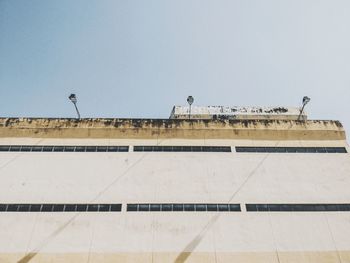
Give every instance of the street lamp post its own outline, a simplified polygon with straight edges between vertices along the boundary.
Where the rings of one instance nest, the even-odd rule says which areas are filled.
[[[304,96],[302,101],[302,105],[303,104],[301,109],[300,112],[299,117],[298,115],[298,120],[300,120],[300,118],[303,113],[305,106],[309,103],[311,99],[307,96]]]
[[[80,114],[76,104],[77,102],[77,98],[75,94],[70,94],[70,96],[68,97],[70,101],[74,104],[78,117],[79,120],[80,118]]]
[[[187,101],[189,105],[189,121],[191,118],[191,105],[193,104],[194,100],[195,99],[191,96],[188,96]]]

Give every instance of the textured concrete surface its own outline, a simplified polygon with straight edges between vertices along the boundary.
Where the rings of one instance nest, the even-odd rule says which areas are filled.
[[[176,262],[181,263],[188,262],[317,263],[350,263],[350,212],[245,212],[245,203],[350,203],[350,154],[293,153],[171,152],[133,152],[131,147],[129,152],[84,153],[78,152],[0,152],[0,203],[120,203],[124,206],[121,212],[91,212],[87,213],[69,212],[44,213],[36,212],[0,212],[0,262]],[[0,145],[16,144],[23,145],[212,145],[232,146],[304,146],[345,147],[350,151],[345,139],[345,134],[339,122],[325,121],[310,121],[306,122],[282,121],[218,121],[118,120],[18,119],[0,119]],[[126,212],[126,203],[241,203],[243,212]],[[237,127],[246,133],[233,136]]]
[[[123,204],[122,213],[22,213],[12,212],[0,213],[0,262],[254,262],[349,262],[350,240],[350,212],[285,212],[265,213],[245,212],[244,203],[350,203],[350,154],[304,154],[230,153],[142,153],[133,151],[124,153],[70,153],[0,152],[0,200],[4,203],[93,203],[114,202]],[[0,138],[0,144],[83,145],[207,145],[316,146],[347,146],[346,141],[283,141],[235,140],[182,140],[62,139],[8,138]],[[243,209],[241,213],[231,212],[224,213],[208,212],[126,212],[126,203],[149,203],[163,203],[171,202],[240,203]]]
[[[345,132],[341,124],[336,121],[314,121],[272,120],[180,120],[158,119],[56,119],[20,118],[0,118],[0,137],[24,137],[47,138],[109,138],[132,139],[154,139],[158,138],[163,139],[177,138],[192,139],[243,139],[266,140],[345,140]]]
[[[234,253],[199,253],[201,252],[184,254],[187,263],[219,263],[223,262],[256,263],[295,263],[299,262],[316,263],[337,263],[341,262],[346,263],[350,262],[350,251],[303,251],[305,252],[296,251],[294,252],[256,252]],[[127,262],[131,263],[135,262],[156,263],[172,262],[177,263],[182,263],[184,258],[179,258],[177,254],[163,252],[165,253],[136,253],[132,254],[122,253],[70,253],[62,254],[48,253],[30,254],[26,256],[22,254],[0,254],[0,261],[3,263],[13,263],[11,262],[25,263],[29,262],[34,263],[44,263],[48,262],[57,263],[66,263],[87,262],[91,263],[110,262]]]

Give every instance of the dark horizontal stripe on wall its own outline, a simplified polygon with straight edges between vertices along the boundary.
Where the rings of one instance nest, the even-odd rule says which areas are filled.
[[[266,153],[318,153],[347,153],[347,151],[345,147],[236,147],[236,152],[244,152],[261,153],[259,152]]]
[[[246,210],[249,212],[294,212],[321,212],[325,211],[329,212],[336,211],[350,211],[350,204],[246,204]]]
[[[166,203],[168,204],[127,204],[127,211],[134,212],[154,211],[173,212],[181,211],[190,212],[198,211],[203,212],[210,212],[214,211],[225,212],[237,212],[241,211],[240,204],[172,204]]]
[[[0,152],[128,152],[129,150],[129,146],[44,146],[24,145],[0,145]]]
[[[0,204],[0,212],[121,212],[122,204]]]
[[[229,146],[134,146],[134,151],[137,152],[231,152],[231,147]]]

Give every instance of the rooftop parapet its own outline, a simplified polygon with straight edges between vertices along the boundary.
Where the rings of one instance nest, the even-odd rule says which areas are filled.
[[[189,119],[190,116],[192,120],[193,119],[249,119],[272,120],[306,120],[307,116],[304,111],[300,116],[300,109],[296,107],[240,107],[236,106],[232,107],[218,106],[192,106],[190,115],[190,106],[174,106],[169,119]]]
[[[345,132],[340,122],[336,121],[326,121],[310,120],[306,121],[284,120],[226,120],[222,119],[212,120],[192,120],[170,119],[115,119],[101,118],[93,119],[89,118],[83,119],[51,118],[0,118],[0,137],[21,137],[44,138],[107,138],[130,139],[160,139],[165,138],[169,139],[173,138],[194,139],[240,139],[263,140],[346,140]]]

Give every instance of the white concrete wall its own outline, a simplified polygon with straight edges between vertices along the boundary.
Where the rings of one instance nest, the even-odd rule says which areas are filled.
[[[95,262],[107,262],[107,258],[101,259],[97,254],[124,254],[123,261],[158,262],[189,262],[195,258],[197,262],[246,262],[350,262],[350,212],[287,212],[257,213],[245,211],[244,203],[350,203],[350,154],[242,153],[163,153],[151,152],[105,153],[50,153],[0,152],[0,203],[123,203],[123,212],[97,213],[92,212],[86,213],[26,213],[12,212],[0,213],[0,262],[14,262],[18,260],[22,262],[58,262],[59,254],[81,256],[71,261]],[[289,146],[344,146],[346,142],[307,142],[291,141],[287,142],[211,140],[169,140],[163,141],[16,139],[2,138],[0,144],[85,145],[218,145],[245,146],[254,145]],[[126,212],[126,203],[168,203],[240,203],[243,212]],[[133,258],[133,254],[140,254],[139,258]],[[183,252],[194,252],[190,256]]]

